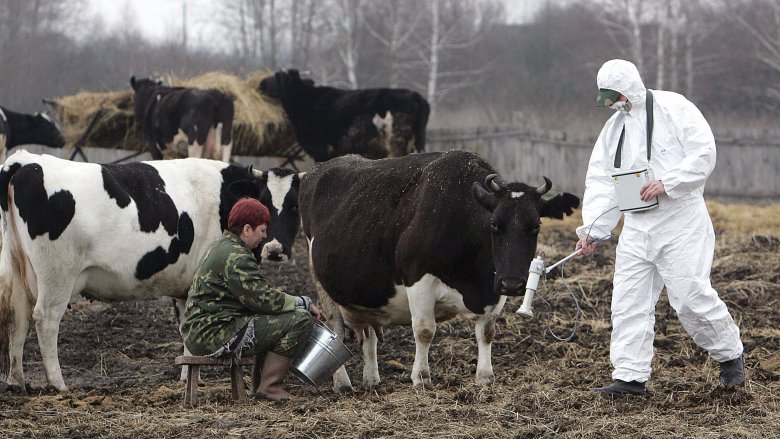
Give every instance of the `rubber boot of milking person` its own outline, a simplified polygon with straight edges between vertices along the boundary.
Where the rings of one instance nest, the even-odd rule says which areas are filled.
[[[244,197],[234,205],[229,214],[228,228],[205,252],[200,262],[190,288],[182,321],[182,331],[187,348],[195,355],[207,355],[239,362],[242,355],[253,355],[263,359],[260,381],[255,396],[276,401],[290,399],[291,395],[282,385],[289,370],[291,360],[303,349],[311,335],[314,319],[323,320],[321,312],[309,297],[291,295],[276,289],[265,279],[252,252],[265,237],[270,218],[269,210],[257,200]]]
[[[627,60],[608,60],[597,73],[598,94],[597,106],[613,108],[616,112],[605,124],[594,146],[587,171],[582,213],[583,225],[577,228],[579,239],[576,246],[585,255],[592,253],[597,242],[608,237],[620,219],[616,189],[611,174],[631,169],[648,168],[653,176],[640,190],[639,197],[646,202],[658,197],[658,205],[651,209],[624,213],[624,224],[617,244],[611,308],[612,331],[610,349],[613,384],[592,390],[607,395],[646,394],[645,382],[650,378],[654,339],[655,306],[665,285],[670,303],[684,328],[698,346],[706,351],[720,366],[720,383],[727,387],[742,386],[745,381],[743,348],[739,330],[725,305],[711,285],[710,272],[714,253],[715,235],[703,196],[705,182],[714,168],[716,155],[714,136],[708,123],[695,105],[678,93],[646,89],[635,65]],[[648,147],[647,132],[653,133]],[[648,103],[653,116],[648,118]]]

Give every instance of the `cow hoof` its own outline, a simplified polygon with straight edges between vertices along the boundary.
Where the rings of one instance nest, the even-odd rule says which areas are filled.
[[[29,384],[22,385],[16,384],[7,383],[4,390],[7,392],[17,394],[24,396],[28,396],[33,389],[29,387]]]
[[[68,387],[63,383],[59,384],[50,384],[50,386],[49,387],[60,393],[68,393],[69,391]]]
[[[429,390],[433,388],[433,387],[432,383],[430,379],[426,380],[423,380],[412,384],[415,389],[422,389]]]
[[[490,385],[493,383],[494,379],[494,375],[492,374],[482,374],[484,375],[479,375],[477,376],[475,381],[477,385],[486,386]]]
[[[369,379],[364,379],[362,383],[364,388],[372,388],[376,386],[380,383],[380,379],[378,378],[371,378]]]
[[[333,389],[336,394],[347,394],[354,393],[354,390],[351,384],[344,384],[338,385],[334,384]]]
[[[430,376],[425,376],[427,377],[422,377],[415,380],[413,378],[413,386],[416,388],[420,388],[429,389],[433,388],[432,382]]]

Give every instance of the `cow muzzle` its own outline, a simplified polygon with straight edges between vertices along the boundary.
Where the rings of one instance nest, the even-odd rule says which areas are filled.
[[[502,295],[509,296],[520,296],[524,294],[525,290],[525,285],[527,280],[527,276],[526,278],[504,278],[498,279],[497,284],[497,289]]]
[[[262,247],[261,258],[272,261],[287,261],[290,259],[288,254],[284,252],[284,249],[281,243],[276,240],[267,243]]]

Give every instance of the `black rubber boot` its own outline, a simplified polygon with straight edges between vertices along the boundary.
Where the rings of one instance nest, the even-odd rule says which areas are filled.
[[[636,381],[630,381],[628,382],[616,379],[609,386],[591,389],[593,392],[600,393],[609,396],[636,395],[642,396],[647,394],[645,387],[645,383]]]
[[[720,363],[720,380],[721,384],[727,387],[738,386],[743,386],[745,381],[744,356],[740,355],[738,358]]]

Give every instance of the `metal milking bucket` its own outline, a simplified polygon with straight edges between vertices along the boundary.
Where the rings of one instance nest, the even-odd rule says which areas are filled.
[[[291,363],[292,373],[305,382],[317,387],[327,381],[352,355],[348,348],[340,341],[334,333],[319,322],[315,322],[309,341],[298,356]]]

